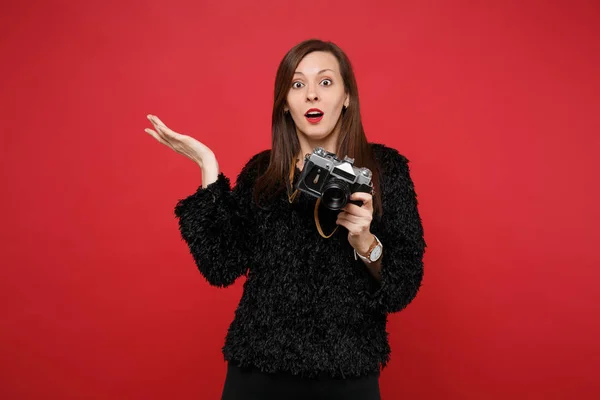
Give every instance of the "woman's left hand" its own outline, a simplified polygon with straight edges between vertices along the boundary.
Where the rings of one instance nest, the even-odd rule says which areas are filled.
[[[345,227],[348,231],[348,238],[349,242],[354,249],[361,254],[365,254],[368,250],[374,239],[374,235],[370,232],[370,228],[373,212],[373,208],[372,195],[364,192],[355,192],[350,196],[350,200],[359,200],[363,202],[362,207],[348,202],[345,207],[343,207],[338,215],[336,223]]]

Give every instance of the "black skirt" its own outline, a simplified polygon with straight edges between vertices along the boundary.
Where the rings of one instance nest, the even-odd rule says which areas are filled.
[[[272,374],[262,372],[255,367],[241,368],[234,362],[229,362],[222,394],[221,400],[251,400],[258,399],[262,400],[279,399],[293,400],[306,399],[317,400],[322,399],[333,400],[337,399],[352,400],[380,400],[379,379],[379,374],[372,374],[361,377],[352,377],[343,379],[326,376],[311,379],[281,372]]]

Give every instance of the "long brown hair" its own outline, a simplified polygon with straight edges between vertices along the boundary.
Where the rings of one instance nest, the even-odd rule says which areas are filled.
[[[373,172],[372,180],[375,192],[373,199],[374,212],[381,216],[381,205],[379,181],[379,169],[366,138],[362,123],[360,112],[358,90],[354,73],[350,61],[344,52],[334,43],[317,39],[308,39],[296,45],[290,49],[280,62],[276,75],[274,93],[274,102],[272,114],[272,142],[269,165],[264,174],[257,180],[254,191],[254,198],[257,202],[260,194],[274,195],[281,190],[290,190],[289,183],[290,169],[295,167],[296,158],[301,150],[294,123],[290,113],[285,113],[284,108],[295,70],[303,58],[308,54],[315,51],[321,51],[328,52],[335,56],[340,66],[340,73],[344,83],[345,92],[349,95],[349,106],[342,113],[342,119],[336,154],[341,160],[346,155],[354,159],[354,166],[368,168]]]

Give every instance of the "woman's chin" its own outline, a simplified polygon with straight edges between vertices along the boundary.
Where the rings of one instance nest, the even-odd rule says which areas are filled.
[[[332,130],[325,130],[307,129],[307,130],[303,132],[304,136],[310,140],[319,141],[321,141],[328,138],[332,134]]]

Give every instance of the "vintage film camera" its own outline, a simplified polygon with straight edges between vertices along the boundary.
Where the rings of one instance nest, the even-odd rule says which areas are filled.
[[[373,193],[372,179],[372,172],[367,168],[358,168],[353,165],[354,159],[346,157],[342,160],[338,159],[335,154],[327,151],[320,147],[316,147],[311,155],[306,153],[303,171],[296,186],[297,189],[320,199],[324,206],[332,210],[342,209],[348,202],[362,206],[362,201],[349,201],[350,195],[355,192]]]

